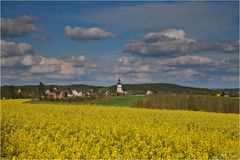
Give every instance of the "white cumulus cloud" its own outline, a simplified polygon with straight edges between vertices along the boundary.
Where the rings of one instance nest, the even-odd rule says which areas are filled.
[[[31,45],[27,43],[20,43],[10,42],[3,40],[1,40],[1,56],[4,57],[8,57],[19,56],[33,53],[33,49]]]
[[[87,69],[85,66],[86,60],[84,55],[78,55],[80,56],[75,56],[62,58],[46,57],[44,57],[40,56],[40,60],[39,63],[36,64],[31,67],[30,70],[31,73],[45,73],[47,74],[52,73],[58,75],[64,75],[68,76],[73,75],[85,75]]]
[[[71,39],[79,41],[84,40],[99,40],[108,38],[112,38],[116,36],[113,33],[105,31],[105,30],[95,27],[91,28],[84,28],[76,27],[66,26],[65,29],[65,33],[66,37],[70,38]]]
[[[2,36],[17,37],[21,36],[25,36],[27,34],[33,32],[37,32],[41,30],[36,26],[35,21],[36,23],[36,17],[30,16],[28,16],[24,15],[24,16],[16,18],[17,19],[5,18],[1,18],[1,32]]]

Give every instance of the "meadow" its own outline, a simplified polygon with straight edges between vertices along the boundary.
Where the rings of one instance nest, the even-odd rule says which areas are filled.
[[[134,159],[138,158],[145,159],[155,158],[174,159],[240,159],[239,148],[239,114],[233,114],[214,113],[172,110],[156,110],[137,108],[91,105],[85,105],[45,104],[33,104],[23,103],[29,100],[1,100],[1,158],[14,159],[12,158],[25,159],[76,159],[85,158],[92,159],[107,158]]]
[[[92,104],[108,106],[122,106],[120,107],[126,106],[131,107],[129,106],[134,106],[138,101],[143,99],[147,97],[148,96],[114,96],[116,97],[110,96],[112,97],[106,97],[92,101],[87,102],[91,104]]]
[[[81,97],[67,98],[55,100],[40,100],[42,101],[36,100],[32,100],[25,103],[34,104],[49,104],[74,105],[72,104],[79,105],[94,105],[113,106],[117,106],[124,107],[124,106],[128,107],[135,106],[136,103],[140,100],[141,100],[148,97],[146,96],[106,96],[106,97],[90,99],[90,98]]]

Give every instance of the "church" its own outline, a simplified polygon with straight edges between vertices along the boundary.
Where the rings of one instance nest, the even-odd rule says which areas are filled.
[[[122,88],[122,86],[120,78],[118,79],[117,88],[117,93],[123,94],[124,92]]]

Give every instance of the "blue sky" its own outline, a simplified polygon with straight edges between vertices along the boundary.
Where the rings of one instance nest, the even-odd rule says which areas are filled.
[[[1,1],[1,79],[2,85],[7,84],[19,85],[28,84],[37,84],[41,81],[47,84],[74,84],[79,83],[97,85],[114,85],[119,76],[124,83],[147,83],[151,82],[174,83],[182,85],[209,88],[237,88],[239,80],[239,1],[225,2],[103,2],[8,2]]]

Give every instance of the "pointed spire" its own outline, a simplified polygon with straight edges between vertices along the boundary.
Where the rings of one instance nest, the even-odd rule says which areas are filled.
[[[121,84],[121,81],[119,77],[118,82],[118,84]]]

